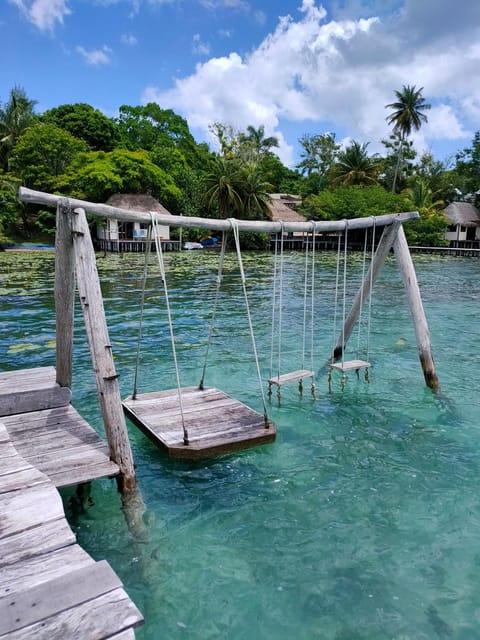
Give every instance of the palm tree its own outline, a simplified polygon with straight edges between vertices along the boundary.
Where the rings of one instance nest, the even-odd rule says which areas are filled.
[[[252,124],[247,127],[247,133],[241,133],[239,137],[242,144],[246,144],[253,152],[254,155],[257,159],[267,153],[274,147],[278,147],[279,145],[278,138],[274,136],[266,137],[265,134],[265,129],[264,125],[259,126],[257,130]]]
[[[377,155],[369,156],[367,151],[368,143],[361,144],[353,140],[351,145],[338,153],[337,160],[332,169],[333,181],[334,186],[372,185],[378,183],[378,175],[380,167],[379,159]]]
[[[11,91],[9,99],[7,103],[0,107],[0,163],[5,171],[8,167],[8,159],[10,154],[18,139],[36,119],[34,109],[36,102],[28,98],[24,89],[16,85]]]
[[[243,213],[246,218],[267,218],[268,216],[270,201],[269,192],[271,192],[273,187],[267,182],[263,178],[257,164],[247,165],[242,172],[242,177],[241,192],[243,207]]]
[[[423,123],[428,121],[424,111],[431,109],[431,105],[426,102],[422,94],[423,88],[416,89],[415,85],[403,85],[402,90],[395,90],[396,101],[385,106],[394,110],[387,118],[388,124],[393,125],[394,132],[398,133],[402,141],[409,137],[414,130],[418,131]],[[393,181],[392,192],[395,192],[397,178],[400,167],[402,155],[401,151],[402,147],[400,144],[396,167]]]
[[[203,181],[204,193],[204,202],[209,209],[217,208],[221,218],[226,218],[231,217],[243,210],[243,204],[241,194],[241,189],[242,185],[240,169],[236,160],[223,157],[216,157],[213,162],[209,171],[205,176]]]

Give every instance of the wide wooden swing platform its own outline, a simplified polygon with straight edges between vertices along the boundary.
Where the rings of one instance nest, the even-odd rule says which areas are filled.
[[[126,414],[155,444],[167,452],[169,457],[187,459],[201,459],[229,453],[273,442],[276,436],[276,425],[270,420],[265,421],[264,416],[220,390],[213,388],[186,387],[181,389],[184,422],[188,433],[189,445],[184,444],[181,412],[179,404],[178,389],[140,394],[134,399],[130,396],[122,402]]]

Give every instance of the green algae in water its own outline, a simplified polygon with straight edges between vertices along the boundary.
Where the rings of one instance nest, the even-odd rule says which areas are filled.
[[[436,398],[424,385],[404,290],[393,260],[389,260],[375,287],[370,342],[371,384],[349,377],[345,391],[329,394],[325,373],[317,377],[317,399],[298,398],[294,385],[284,388],[281,406],[275,401],[268,407],[279,431],[276,444],[214,460],[191,463],[167,460],[130,424],[138,478],[146,509],[142,519],[149,539],[137,538],[127,527],[113,481],[95,482],[90,503],[79,504],[70,489],[63,492],[68,517],[81,543],[92,556],[109,560],[147,620],[137,632],[138,639],[183,638],[374,640],[473,639],[478,637],[480,598],[478,571],[480,563],[479,455],[480,363],[478,344],[480,297],[478,260],[414,256],[425,306],[442,394]],[[11,344],[45,344],[54,337],[52,257],[0,256],[3,269],[15,277],[2,283],[0,355],[4,369],[55,364],[52,349],[6,354]],[[177,334],[182,385],[196,384],[199,378],[215,286],[216,256],[194,253],[166,255],[172,307]],[[206,383],[221,388],[259,410],[261,401],[250,351],[248,332],[234,257],[228,255],[225,280]],[[99,261],[107,316],[123,395],[132,389],[143,258],[139,256],[110,256]],[[174,375],[160,286],[154,267],[148,282],[140,383],[142,389],[174,387]],[[253,317],[264,378],[269,374],[272,256],[254,254],[245,257]],[[298,369],[302,317],[303,255],[289,253],[285,259],[284,359],[287,368]],[[331,348],[335,263],[332,254],[317,256],[315,359],[320,370]],[[102,428],[81,314],[76,310],[74,404],[100,432]],[[350,265],[358,270],[349,283],[353,294],[358,283],[362,260],[352,255]]]

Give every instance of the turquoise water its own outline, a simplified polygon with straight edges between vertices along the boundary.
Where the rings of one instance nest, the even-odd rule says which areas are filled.
[[[315,361],[317,396],[299,398],[294,386],[284,387],[280,406],[274,398],[268,409],[278,428],[277,443],[210,461],[193,463],[169,461],[131,424],[130,432],[144,508],[138,527],[129,529],[113,481],[95,482],[90,501],[80,504],[71,490],[62,492],[68,516],[80,542],[92,556],[109,560],[147,620],[137,632],[138,639],[279,639],[372,640],[475,639],[480,637],[480,503],[478,499],[480,463],[480,350],[480,262],[474,259],[416,256],[415,263],[425,305],[441,389],[437,398],[424,385],[403,286],[392,257],[374,289],[370,336],[371,384],[349,375],[344,393],[337,377],[330,395],[323,366],[332,344],[335,255],[317,255],[315,314]],[[0,367],[6,369],[54,364],[53,254],[0,254]],[[217,256],[193,253],[168,254],[166,258],[182,385],[198,383],[215,285]],[[229,255],[206,381],[261,410],[261,396],[255,374],[235,258]],[[98,260],[111,338],[123,394],[132,392],[143,264],[141,256],[111,256]],[[148,281],[139,391],[176,386],[158,278],[154,272]],[[244,258],[263,379],[269,375],[272,272],[272,256],[252,253]],[[303,254],[288,254],[285,260],[283,370],[299,369],[303,310]],[[74,404],[101,434],[102,430],[81,314],[77,308],[75,343]],[[349,257],[348,300],[358,285],[362,267],[359,255]]]

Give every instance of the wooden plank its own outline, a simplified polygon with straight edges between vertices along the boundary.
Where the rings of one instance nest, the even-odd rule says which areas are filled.
[[[105,477],[110,478],[117,476],[120,472],[118,465],[112,461],[106,460],[95,464],[91,463],[82,467],[70,468],[63,470],[59,470],[58,467],[49,471],[49,478],[57,488],[73,486]]]
[[[5,416],[15,414],[21,414],[32,411],[42,410],[54,407],[66,406],[71,401],[71,392],[69,388],[56,385],[50,388],[38,389],[32,389],[24,391],[18,391],[11,389],[8,393],[0,394],[0,416]]]
[[[27,369],[0,372],[0,392],[4,393],[9,391],[13,388],[20,390],[27,390],[52,387],[55,383],[55,368],[51,365],[46,367],[39,367]]]
[[[51,552],[36,555],[22,561],[2,567],[0,574],[0,598],[10,596],[16,592],[27,590],[38,584],[45,583],[69,572],[94,564],[94,560],[77,543]]]
[[[30,465],[28,467],[16,470],[10,473],[0,474],[0,494],[31,487],[37,485],[44,484],[48,484],[48,478],[42,473]]]
[[[0,528],[0,566],[20,561],[40,553],[44,553],[70,545],[75,543],[76,539],[65,518],[42,522],[41,523],[4,538]]]
[[[20,592],[0,598],[0,636],[13,632],[36,623],[80,604],[93,600],[97,597],[114,590],[122,587],[122,583],[106,561],[101,561],[86,566]]]
[[[280,386],[287,383],[299,380],[303,380],[305,378],[314,377],[315,373],[312,371],[302,369],[270,378],[268,380],[269,384],[274,384]]]
[[[3,537],[50,520],[56,520],[64,516],[62,500],[52,485],[39,485],[27,488],[20,492],[15,491],[3,494],[0,503],[0,535]]]
[[[356,359],[354,360],[330,364],[330,368],[338,370],[344,372],[352,370],[358,370],[364,368],[368,368],[372,365],[369,362],[361,360]]]
[[[109,638],[117,631],[123,631],[130,627],[137,626],[143,622],[143,617],[123,589],[120,588],[64,611],[31,625],[0,636],[4,640],[47,640],[88,639],[102,640]]]
[[[108,637],[109,640],[135,640],[135,633],[133,629],[128,629],[119,633]]]

